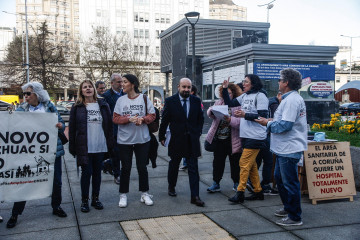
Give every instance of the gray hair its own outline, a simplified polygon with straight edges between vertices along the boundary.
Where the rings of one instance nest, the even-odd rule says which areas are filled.
[[[119,77],[122,78],[122,76],[121,75],[117,73],[113,73],[110,78],[111,83],[112,82],[115,80],[115,77]]]
[[[285,81],[283,82],[288,82],[288,87],[292,90],[296,90],[296,91],[300,89],[302,84],[302,76],[300,72],[294,69],[290,68],[287,68],[280,71],[280,80]]]
[[[36,95],[38,99],[39,102],[45,102],[50,101],[50,97],[47,91],[44,89],[42,84],[38,82],[30,82],[28,83],[27,83],[21,87],[23,91],[26,91],[26,89],[31,88]]]
[[[105,84],[105,82],[100,80],[95,83],[95,88],[98,88],[100,84]]]

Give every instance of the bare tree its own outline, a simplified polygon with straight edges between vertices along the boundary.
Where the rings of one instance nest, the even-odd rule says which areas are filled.
[[[87,38],[82,40],[82,44],[80,52],[80,64],[87,77],[96,80],[100,79],[107,81],[113,73],[133,73],[139,78],[141,86],[144,79],[144,72],[148,69],[147,65],[152,64],[150,60],[150,55],[146,49],[148,50],[146,41],[140,40],[135,41],[127,34],[119,34],[113,35],[108,27],[101,26],[94,27],[91,35]],[[141,52],[139,44],[142,44],[142,50]]]
[[[64,87],[67,80],[64,69],[66,62],[64,55],[65,44],[56,43],[51,38],[52,34],[48,29],[46,21],[39,25],[33,35],[30,35],[28,40],[29,46],[29,69],[30,81],[37,81],[43,84],[44,88],[51,91],[57,88]],[[21,37],[16,37],[13,42],[10,43],[7,49],[7,55],[4,61],[5,63],[1,65],[1,71],[5,80],[5,84],[10,85],[23,85],[26,81],[26,72],[23,66],[22,47],[22,42]]]

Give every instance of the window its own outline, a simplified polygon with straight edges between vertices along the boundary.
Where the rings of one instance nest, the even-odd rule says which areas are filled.
[[[139,22],[144,22],[144,13],[140,12],[139,15]]]
[[[101,10],[99,9],[96,10],[96,15],[97,17],[101,17]]]
[[[158,23],[160,22],[160,14],[156,13],[155,16],[155,22]]]
[[[336,76],[336,82],[340,82],[340,76]]]
[[[121,9],[116,9],[116,17],[121,17]]]
[[[149,22],[149,13],[145,13],[145,19],[144,17],[145,22]]]
[[[360,80],[360,76],[357,76],[356,79],[359,80]]]
[[[149,46],[146,46],[145,49],[145,54],[148,55],[149,55]]]
[[[116,27],[116,34],[121,34],[122,32],[122,31],[121,27]]]
[[[139,36],[140,38],[144,38],[144,31],[145,30],[141,29],[139,31]]]
[[[134,29],[134,38],[138,38],[139,37],[138,33],[138,29]]]
[[[350,82],[350,76],[347,76],[347,82]]]
[[[160,47],[158,46],[156,46],[156,55],[159,56],[160,54]]]
[[[137,55],[138,53],[138,46],[134,46],[134,54]]]
[[[142,46],[140,46],[140,54],[143,55],[144,53],[144,47]]]
[[[159,40],[160,30],[156,30],[156,35],[155,33],[156,38],[158,38]]]
[[[145,38],[147,38],[148,40],[149,36],[149,30],[147,29],[145,29]]]
[[[170,15],[168,13],[166,16],[166,23],[170,23]]]
[[[69,81],[74,80],[74,73],[73,72],[69,72],[69,76],[68,80],[71,80]]]
[[[134,21],[137,22],[139,21],[139,17],[138,13],[134,13]]]

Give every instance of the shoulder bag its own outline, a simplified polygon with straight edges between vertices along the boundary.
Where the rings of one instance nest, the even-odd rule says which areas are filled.
[[[155,121],[157,120],[155,119],[156,120],[148,124],[147,125],[149,129],[150,133],[154,133],[158,131],[159,127],[159,121]],[[144,93],[143,96],[145,104],[145,113],[147,116],[147,97]]]

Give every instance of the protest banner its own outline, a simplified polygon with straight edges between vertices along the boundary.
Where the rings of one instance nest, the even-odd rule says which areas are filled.
[[[311,142],[308,146],[308,151],[305,152],[305,163],[308,189],[309,193],[309,198],[312,199],[312,203],[316,205],[316,201],[330,199],[349,198],[351,202],[353,199],[353,195],[356,195],[355,185],[350,152],[349,142]]]
[[[50,196],[52,192],[54,169],[54,165],[56,153],[58,130],[55,126],[58,121],[57,113],[53,113],[7,112],[0,112],[0,201],[11,202],[24,201],[44,198]]]

